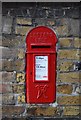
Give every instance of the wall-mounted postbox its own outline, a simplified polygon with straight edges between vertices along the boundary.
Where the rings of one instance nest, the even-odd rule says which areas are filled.
[[[27,52],[26,59],[26,97],[27,103],[50,103],[55,101],[56,97],[56,45],[57,39],[55,33],[50,28],[42,26],[40,26],[31,30],[28,34],[26,38],[26,54]]]

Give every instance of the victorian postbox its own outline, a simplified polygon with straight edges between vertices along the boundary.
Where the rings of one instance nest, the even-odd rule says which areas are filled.
[[[57,39],[55,34],[54,31],[47,27],[43,26],[39,26],[37,27],[32,29],[28,34],[26,38],[26,70],[26,99],[27,103],[36,103],[34,104],[50,103],[54,102],[56,98],[56,45]]]

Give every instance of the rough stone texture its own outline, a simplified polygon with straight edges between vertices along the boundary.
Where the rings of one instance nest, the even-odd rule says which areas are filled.
[[[2,19],[2,33],[10,34],[12,31],[12,25],[13,19],[14,18],[10,17],[3,16]]]
[[[75,115],[76,116],[77,115],[78,116],[80,112],[79,113],[80,109],[79,107],[81,106],[66,106],[68,107],[64,107],[64,116],[71,116]]]
[[[3,94],[2,97],[2,105],[11,105],[15,103],[14,98],[15,97],[11,94]]]
[[[25,40],[24,36],[20,36],[12,35],[4,35],[6,36],[2,36],[2,46],[11,48],[18,47],[24,47],[25,45],[25,43],[23,42],[25,42],[24,38]]]
[[[81,100],[81,96],[60,96],[62,97],[58,97],[57,100],[58,104],[61,105],[81,105],[80,100]]]
[[[30,18],[31,19],[26,18],[22,19],[24,18],[17,18],[16,21],[17,24],[24,25],[32,25],[32,19]]]
[[[69,38],[65,37],[67,38],[60,38],[59,40],[60,48],[72,47],[70,46],[72,46],[73,38]],[[78,43],[77,42],[77,44],[78,44]]]
[[[81,48],[81,38],[75,38],[74,41],[74,47],[77,48]]]
[[[81,94],[81,86],[77,86],[75,91],[76,93]]]
[[[0,93],[13,93],[12,89],[12,85],[10,84],[3,84],[1,85],[0,83]]]
[[[15,77],[15,73],[13,72],[7,72],[3,71],[5,72],[0,72],[0,79],[2,75],[2,82],[10,82],[14,81]]]
[[[62,72],[65,71],[69,71],[73,70],[74,66],[74,63],[71,61],[61,61],[61,59],[58,66],[58,70]]]
[[[80,80],[81,76],[81,73],[79,72],[70,72],[68,73],[60,73],[58,76],[58,82],[62,82],[73,83],[77,83],[81,82],[81,78]]]
[[[14,69],[14,64],[13,60],[9,59],[11,60],[7,60],[5,59],[3,60],[2,61],[2,70],[5,71],[13,71]]]
[[[57,85],[57,92],[63,94],[71,94],[73,89],[72,86],[73,85],[63,84],[61,85]]]
[[[71,19],[70,22],[70,30],[69,28],[70,32],[69,30],[70,34],[70,35],[77,36],[79,36],[80,29],[79,25],[80,27],[80,21],[76,19]]]
[[[77,60],[81,59],[81,54],[80,53],[81,51],[73,49],[71,50],[59,50],[58,53],[58,58],[61,59],[73,59]]]
[[[44,107],[39,107],[35,108],[37,107],[31,107],[33,108],[29,108],[28,107],[27,112],[30,116],[53,116],[57,115],[57,108],[55,107],[46,107],[48,108]]]
[[[18,78],[16,79],[18,83],[22,83],[25,82],[25,74],[23,73],[17,73],[16,77]]]
[[[34,27],[22,26],[16,26],[15,31],[16,34],[25,35]]]
[[[13,92],[16,93],[23,93],[25,88],[26,87],[22,84],[18,85],[14,84],[13,87]]]
[[[63,25],[65,26],[59,26],[55,28],[54,29],[57,34],[57,36],[69,36],[69,29],[67,25]]]
[[[14,70],[20,72],[18,71],[23,71],[25,69],[25,65],[24,60],[23,60],[18,59],[14,61],[15,67],[14,65]]]
[[[25,98],[25,94],[20,94],[17,98],[19,104],[21,104],[26,103]]]
[[[18,50],[16,49],[10,49],[6,47],[2,47],[4,48],[1,48],[0,49],[2,49],[2,59],[10,59],[17,58]]]
[[[25,58],[25,50],[23,49],[18,49],[18,58],[21,59]]]
[[[2,109],[2,116],[6,116],[10,118],[10,117],[22,115],[23,114],[25,110],[24,107],[20,106],[3,106]]]

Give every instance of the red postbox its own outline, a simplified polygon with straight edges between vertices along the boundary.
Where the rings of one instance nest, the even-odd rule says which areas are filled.
[[[28,34],[26,38],[26,70],[26,99],[27,103],[36,103],[40,104],[45,103],[51,103],[55,101],[56,97],[56,45],[57,39],[55,33],[50,28],[43,26],[38,26],[40,27],[33,28]]]

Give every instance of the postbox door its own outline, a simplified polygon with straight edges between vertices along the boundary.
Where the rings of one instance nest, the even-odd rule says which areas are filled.
[[[27,61],[28,62],[27,71],[28,75],[27,76],[28,81],[27,84],[27,102],[30,103],[47,103],[54,102],[56,94],[55,96],[56,87],[55,86],[56,82],[55,84],[56,80],[55,82],[56,76],[56,64],[55,60],[56,58],[56,54],[30,54],[29,56],[28,54]]]

